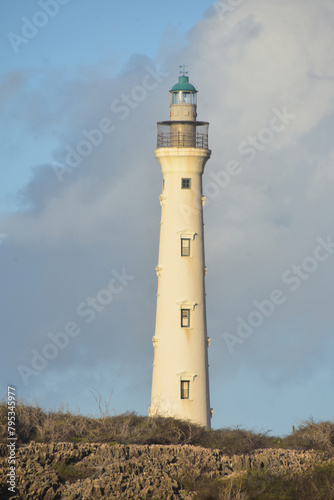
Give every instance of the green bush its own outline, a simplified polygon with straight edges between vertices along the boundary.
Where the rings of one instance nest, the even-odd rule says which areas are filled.
[[[60,481],[64,483],[67,481],[74,482],[80,479],[84,479],[90,477],[95,472],[91,469],[87,469],[83,472],[76,464],[70,464],[63,462],[59,462],[52,466],[57,474]]]

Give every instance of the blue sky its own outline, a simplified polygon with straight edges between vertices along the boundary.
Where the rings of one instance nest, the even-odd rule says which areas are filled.
[[[163,39],[168,44],[186,44],[186,33],[202,16],[204,11],[214,2],[210,1],[192,1],[161,3],[147,0],[139,3],[134,1],[113,3],[107,0],[99,0],[98,7],[92,2],[71,0],[55,7],[52,1],[48,8],[48,2],[5,2],[0,22],[2,38],[0,49],[3,79],[10,72],[26,70],[30,72],[29,85],[38,87],[38,81],[54,69],[68,76],[80,66],[87,66],[105,62],[106,71],[113,75],[120,73],[134,54],[143,54],[152,58],[156,56]],[[1,156],[3,161],[10,155],[10,166],[5,167],[1,185],[2,210],[15,208],[15,203],[8,197],[31,178],[31,165],[52,161],[52,152],[55,142],[51,136],[36,145],[36,138],[19,135],[20,148],[16,148],[14,159],[9,146],[13,141],[16,130],[8,130]],[[40,6],[45,4],[46,10],[45,26],[37,27],[36,34],[29,39],[21,34],[23,29],[31,30],[29,23],[39,11],[45,12]],[[44,24],[43,17],[37,17],[37,23]],[[55,12],[54,17],[48,16],[46,12]],[[30,166],[25,160],[28,153],[30,160]],[[23,38],[16,38],[11,33]]]
[[[0,377],[5,395],[7,384],[17,386],[18,397],[50,409],[65,403],[87,415],[98,411],[90,390],[95,389],[107,400],[112,390],[111,407],[117,413],[132,410],[145,415],[149,405],[153,355],[151,340],[154,330],[160,206],[161,170],[154,156],[157,121],[168,119],[169,89],[177,81],[179,64],[187,63],[191,82],[198,88],[198,119],[209,121],[212,155],[203,177],[203,190],[208,202],[204,213],[208,275],[206,280],[211,393],[215,428],[237,425],[284,435],[304,419],[333,420],[333,354],[333,182],[334,73],[333,68],[334,8],[331,1],[277,0],[219,1],[121,2],[75,0],[28,2],[4,2],[1,16],[0,135],[1,180],[0,191],[0,258],[2,274],[0,290],[3,346]],[[97,310],[90,305],[97,296],[106,303]],[[116,280],[111,301],[105,291],[112,280]],[[22,376],[22,366],[34,369],[35,373]],[[46,348],[57,338],[59,348]],[[43,14],[42,5],[55,15]],[[39,358],[44,349],[50,359]]]

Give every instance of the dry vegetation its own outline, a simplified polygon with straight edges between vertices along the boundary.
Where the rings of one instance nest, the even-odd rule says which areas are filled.
[[[226,428],[215,430],[208,430],[185,421],[162,417],[149,418],[131,413],[114,416],[110,416],[108,411],[100,411],[101,415],[98,419],[71,413],[62,407],[54,411],[45,412],[38,405],[30,406],[19,402],[16,409],[16,431],[19,444],[26,444],[32,441],[44,443],[69,442],[77,442],[133,444],[188,444],[210,448],[220,449],[228,455],[245,454],[257,449],[274,448],[280,448],[300,450],[312,450],[328,452],[329,456],[334,456],[334,422],[323,422],[317,423],[312,420],[306,422],[290,435],[282,438],[274,437],[266,433],[258,433],[238,428]],[[0,442],[7,443],[7,404],[3,401],[0,405]]]
[[[44,412],[38,405],[30,406],[23,404],[18,404],[16,411],[16,432],[19,444],[26,444],[32,441],[43,443],[70,442],[137,444],[188,444],[210,448],[222,449],[228,455],[247,453],[258,448],[268,448],[276,446],[278,440],[263,433],[256,433],[238,428],[234,429],[206,430],[199,426],[184,421],[171,418],[161,417],[150,418],[130,413],[115,416],[105,415],[98,418],[92,418],[78,414],[73,414],[63,408],[55,411]],[[0,442],[6,443],[7,433],[7,405],[3,402],[0,407]]]
[[[93,418],[71,413],[64,408],[54,411],[45,412],[38,405],[30,406],[19,402],[16,408],[16,429],[19,447],[31,442],[50,443],[63,442],[125,444],[163,444],[182,445],[187,444],[221,450],[228,456],[246,454],[254,450],[272,448],[277,449],[312,450],[324,452],[328,458],[334,457],[334,423],[307,421],[286,437],[274,437],[266,433],[258,433],[238,428],[230,429],[206,430],[189,422],[161,417],[149,418],[130,413],[110,417],[108,410],[102,411],[100,403],[100,418]],[[268,470],[247,472],[243,475],[229,477],[225,479],[192,478],[188,471],[179,472],[186,491],[197,491],[197,500],[287,500],[291,499],[316,500],[334,500],[334,460],[328,463],[318,465],[304,475],[290,476],[273,474]],[[4,401],[0,405],[0,443],[7,443],[7,405]],[[64,474],[64,470],[58,470],[58,475]]]
[[[304,475],[290,475],[282,474],[278,475],[266,470],[257,472],[249,472],[243,476],[229,477],[226,479],[209,481],[206,479],[198,481],[196,485],[188,479],[187,488],[192,491],[196,491],[197,495],[194,500],[334,500],[334,464],[330,465],[318,465]]]

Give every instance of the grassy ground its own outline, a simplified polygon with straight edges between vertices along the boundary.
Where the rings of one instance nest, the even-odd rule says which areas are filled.
[[[160,417],[150,418],[130,413],[114,416],[101,412],[100,418],[92,418],[78,414],[73,414],[62,408],[56,411],[45,412],[37,405],[31,406],[19,403],[16,408],[16,432],[18,447],[32,441],[44,443],[69,442],[123,444],[187,444],[221,450],[228,455],[246,454],[257,449],[271,448],[276,449],[313,450],[325,452],[328,457],[334,457],[334,423],[307,421],[289,435],[284,437],[274,437],[266,433],[260,433],[238,428],[226,428],[215,430],[208,430],[185,421]],[[221,479],[210,479],[206,476],[193,479],[187,470],[184,476],[181,471],[179,479],[187,491],[197,492],[197,500],[334,500],[334,461],[316,465],[313,469],[302,475],[277,475],[268,470],[251,471]],[[7,443],[7,405],[4,401],[0,405],[0,443]],[[60,479],[70,473],[59,464],[57,472]],[[68,479],[76,480],[78,472],[73,468]]]
[[[123,444],[188,444],[210,448],[220,449],[229,455],[250,453],[250,451],[262,448],[280,448],[300,450],[314,450],[327,452],[330,456],[334,456],[334,423],[307,421],[291,434],[283,438],[271,436],[267,433],[256,433],[252,431],[239,428],[226,428],[214,430],[208,430],[185,421],[162,417],[149,418],[131,413],[114,416],[104,415],[99,418],[93,418],[71,413],[63,408],[55,411],[44,412],[38,405],[31,406],[19,403],[16,408],[16,434],[19,444],[25,444],[32,441],[44,443],[61,442],[113,442]],[[0,442],[7,443],[7,404],[3,401],[0,405]]]
[[[334,500],[334,463],[331,464],[318,465],[305,474],[293,475],[279,474],[281,475],[274,474],[267,470],[250,472],[240,476],[216,480],[201,479],[194,483],[189,479],[188,483],[185,483],[187,491],[195,491],[197,495],[194,500]]]

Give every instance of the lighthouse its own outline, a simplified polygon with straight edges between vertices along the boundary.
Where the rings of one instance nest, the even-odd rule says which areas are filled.
[[[207,335],[205,285],[206,268],[204,254],[203,209],[205,201],[202,190],[202,176],[205,165],[211,154],[208,145],[208,122],[197,121],[197,90],[190,82],[186,72],[182,71],[178,81],[170,91],[170,121],[158,122],[158,135],[155,156],[159,160],[162,172],[162,191],[160,197],[161,211],[159,255],[156,271],[158,279],[155,334],[153,340],[154,354],[150,416],[160,415],[189,420],[197,424],[210,428],[211,413],[209,397],[208,354],[209,339]]]

